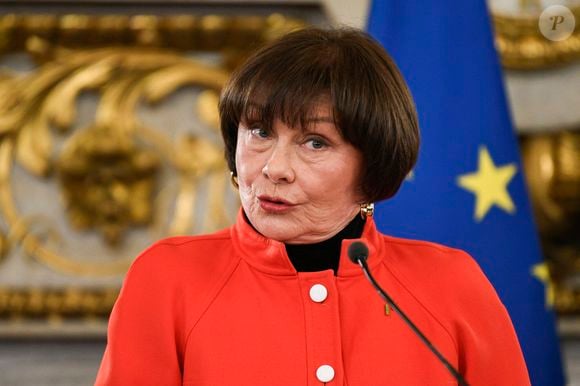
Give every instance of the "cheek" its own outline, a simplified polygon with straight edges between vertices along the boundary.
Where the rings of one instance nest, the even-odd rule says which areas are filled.
[[[260,152],[251,151],[240,137],[239,135],[236,148],[235,159],[236,168],[238,179],[240,186],[250,186],[256,178],[260,175],[263,168],[263,156]]]
[[[244,164],[243,161],[245,157],[245,147],[243,141],[244,143],[242,136],[243,135],[239,130],[238,132],[235,151],[235,160],[236,170],[239,176],[240,169],[242,169]]]
[[[309,173],[304,173],[302,177],[305,177],[304,183],[305,189],[311,198],[326,202],[333,202],[345,200],[349,202],[358,200],[358,184],[360,169],[360,161],[355,155],[351,157],[337,157],[326,161],[315,169],[311,169]]]

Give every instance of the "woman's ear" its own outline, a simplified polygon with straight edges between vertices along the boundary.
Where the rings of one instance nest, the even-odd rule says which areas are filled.
[[[230,171],[230,178],[231,182],[235,189],[239,189],[239,186],[236,172],[232,171]]]

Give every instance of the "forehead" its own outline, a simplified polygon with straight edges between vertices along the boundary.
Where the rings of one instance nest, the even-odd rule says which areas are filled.
[[[309,108],[310,114],[309,119],[334,119],[334,110],[331,104],[328,100],[324,99],[325,100],[319,100],[311,104],[310,109]]]

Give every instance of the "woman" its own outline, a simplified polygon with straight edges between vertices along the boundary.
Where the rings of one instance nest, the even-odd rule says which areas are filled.
[[[137,258],[129,271],[109,322],[109,339],[96,385],[239,385],[266,386],[347,385],[351,386],[388,385],[449,385],[458,383],[397,315],[389,312],[358,266],[349,260],[346,249],[355,241],[363,241],[370,250],[367,262],[375,278],[430,340],[471,385],[530,385],[521,351],[506,309],[473,259],[464,252],[433,243],[395,238],[378,233],[372,218],[372,203],[393,196],[416,161],[419,140],[417,120],[411,96],[393,61],[373,39],[361,31],[308,29],[292,33],[258,51],[235,73],[221,95],[220,111],[226,158],[243,205],[233,227],[210,235],[170,238],[154,244]]]

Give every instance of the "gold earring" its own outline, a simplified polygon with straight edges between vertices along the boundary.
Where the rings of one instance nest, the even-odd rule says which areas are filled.
[[[230,173],[230,177],[232,185],[237,189],[239,189],[239,186],[237,177],[232,170]]]
[[[374,213],[374,203],[364,203],[360,205],[360,213],[363,218],[372,217]]]

